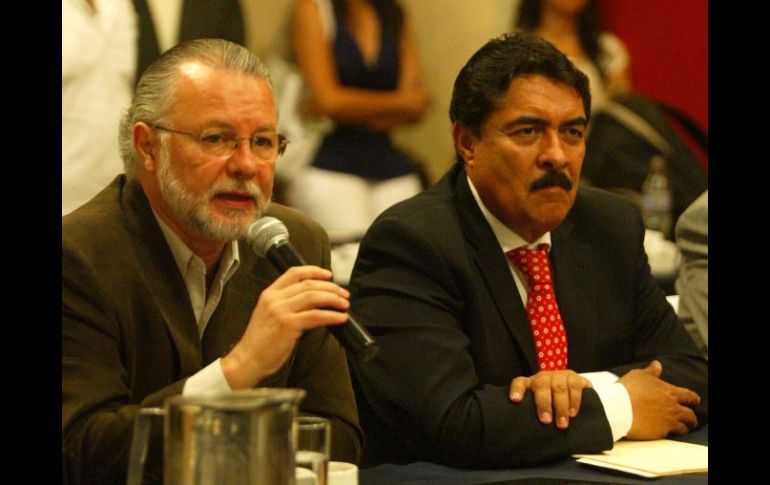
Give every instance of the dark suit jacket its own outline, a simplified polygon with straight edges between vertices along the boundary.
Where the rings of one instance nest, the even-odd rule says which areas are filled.
[[[598,452],[612,447],[611,431],[596,391],[584,390],[580,412],[566,431],[539,424],[530,392],[524,403],[514,404],[508,400],[508,386],[514,377],[531,375],[537,372],[533,338],[506,257],[471,194],[463,168],[457,164],[433,188],[387,210],[374,223],[362,241],[351,281],[352,310],[377,338],[381,348],[377,358],[367,364],[352,364],[366,442],[363,464],[425,460],[472,468],[508,467],[538,463],[579,452]],[[651,276],[643,246],[644,229],[636,209],[624,199],[596,189],[580,189],[574,208],[552,235],[551,255],[557,298],[568,336],[570,369],[581,372],[610,370],[619,376],[658,357],[663,364],[663,379],[698,391],[703,400],[697,411],[701,424],[707,420],[707,365]]]
[[[187,378],[227,352],[241,337],[261,291],[279,275],[267,259],[257,257],[244,242],[240,244],[240,267],[227,284],[201,340],[183,279],[139,183],[122,175],[90,202],[62,219],[62,448],[64,483],[120,483],[124,482],[134,415],[139,407],[162,405],[164,398],[180,393]],[[357,462],[362,439],[344,351],[324,328],[307,332],[300,340],[292,357],[280,371],[258,384],[264,387],[296,387],[308,391],[300,411],[331,418],[333,429],[332,459]],[[322,228],[296,211],[276,204],[267,212],[286,223],[293,243],[309,263],[329,268],[329,240]]]
[[[244,21],[239,0],[183,0],[183,4],[180,19],[178,43],[193,39],[206,38],[222,38],[243,45],[245,44]],[[146,0],[134,0],[134,6],[136,10],[139,33],[138,39],[137,80],[148,65],[160,56],[160,50],[150,9]]]

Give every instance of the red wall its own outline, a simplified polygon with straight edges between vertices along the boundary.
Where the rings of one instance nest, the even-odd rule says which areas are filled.
[[[596,0],[606,28],[620,37],[629,49],[631,58],[632,82],[638,92],[664,101],[682,110],[696,121],[703,129],[708,130],[708,2],[704,0]]]

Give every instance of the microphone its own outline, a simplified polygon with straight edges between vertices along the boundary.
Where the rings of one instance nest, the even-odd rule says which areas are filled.
[[[267,257],[279,271],[284,272],[291,267],[305,265],[305,261],[289,241],[289,233],[282,221],[273,217],[265,216],[255,222],[249,227],[246,239],[252,250],[260,257]],[[361,362],[366,362],[372,359],[379,349],[377,344],[367,330],[350,315],[345,323],[338,325],[331,325],[327,328],[347,351],[351,353]]]

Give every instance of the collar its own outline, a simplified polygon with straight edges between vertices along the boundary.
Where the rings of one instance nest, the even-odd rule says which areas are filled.
[[[169,246],[178,268],[184,278],[189,268],[196,266],[206,268],[201,258],[194,254],[178,235],[160,218],[153,208],[152,211],[155,218],[158,223]],[[234,240],[225,246],[220,263],[220,268],[226,270],[222,273],[229,277],[240,264],[238,240]]]

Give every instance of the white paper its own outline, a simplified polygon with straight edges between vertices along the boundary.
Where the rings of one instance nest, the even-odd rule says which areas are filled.
[[[669,440],[635,441],[622,440],[615,443],[612,450],[599,454],[579,454],[573,455],[579,462],[602,467],[609,468],[650,478],[660,476],[708,471],[708,447],[706,446]]]

